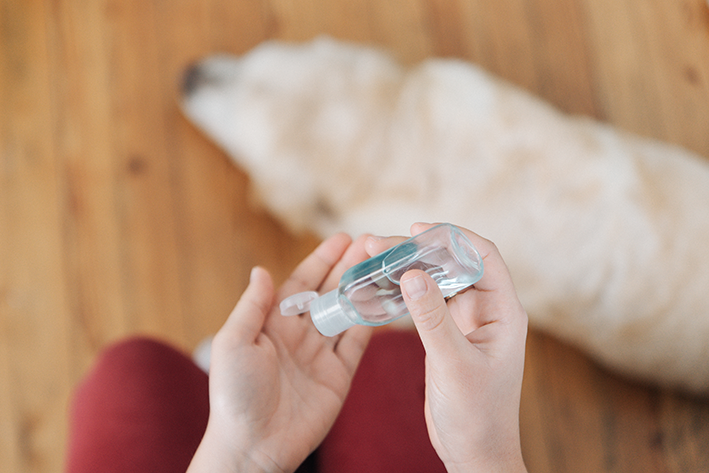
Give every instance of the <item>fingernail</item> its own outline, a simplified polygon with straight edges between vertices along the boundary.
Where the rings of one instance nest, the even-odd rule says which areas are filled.
[[[258,270],[258,268],[260,267],[256,266],[251,269],[249,281],[252,284],[255,278],[255,274]]]
[[[427,291],[427,284],[421,276],[414,276],[416,277],[406,280],[403,284],[403,289],[407,295],[410,300],[415,300],[419,299],[425,295]]]
[[[374,249],[371,247],[377,242],[383,239],[383,237],[370,235],[371,236],[368,236],[365,242],[365,248],[370,250]]]

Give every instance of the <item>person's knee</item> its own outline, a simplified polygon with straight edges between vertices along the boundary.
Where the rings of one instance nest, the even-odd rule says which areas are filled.
[[[167,362],[176,362],[183,363],[190,360],[184,354],[168,344],[149,337],[139,335],[130,337],[117,342],[107,347],[100,355],[95,366],[99,368],[104,368],[121,371],[128,370],[133,373],[141,372],[162,367]]]
[[[120,403],[129,401],[120,399],[125,396],[134,397],[153,396],[153,390],[164,392],[166,387],[168,392],[178,384],[185,384],[185,379],[200,377],[201,370],[186,355],[166,343],[144,336],[132,336],[108,346],[98,357],[93,367],[77,388],[77,397],[84,397],[88,393],[93,398],[98,392],[103,399],[109,399]]]

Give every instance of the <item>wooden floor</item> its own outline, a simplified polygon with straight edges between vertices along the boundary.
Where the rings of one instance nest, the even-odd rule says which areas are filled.
[[[62,470],[69,394],[102,346],[136,331],[159,336],[189,351],[205,336],[216,331],[243,290],[252,265],[266,265],[280,281],[317,242],[313,237],[290,235],[268,215],[248,206],[248,178],[181,116],[177,104],[181,71],[194,60],[217,50],[240,54],[267,38],[302,40],[321,34],[390,47],[403,61],[413,62],[432,55],[454,56],[476,61],[497,74],[545,98],[567,112],[591,115],[632,131],[683,145],[709,158],[709,10],[704,0],[309,0],[290,2],[285,0],[0,0],[0,472],[54,472]],[[533,330],[530,335],[521,419],[525,457],[531,472],[709,472],[709,402],[636,384],[605,371],[574,350]]]

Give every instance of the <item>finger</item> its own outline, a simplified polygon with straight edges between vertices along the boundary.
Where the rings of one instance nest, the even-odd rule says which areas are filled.
[[[411,225],[410,230],[412,236],[418,235],[418,234],[423,232],[435,226],[441,224],[439,223],[432,223],[418,222]]]
[[[484,272],[482,277],[468,293],[459,294],[461,303],[468,303],[475,299],[474,305],[477,310],[473,311],[478,315],[477,325],[481,326],[497,321],[503,321],[519,328],[526,334],[527,315],[518,297],[510,272],[499,251],[495,244],[468,230],[461,229],[476,247],[483,258]],[[485,310],[487,307],[494,307],[494,310]]]
[[[359,237],[350,245],[342,256],[332,268],[320,288],[320,292],[323,293],[335,288],[338,284],[345,271],[351,267],[365,260],[369,257],[365,249],[365,243],[371,235],[366,234]]]
[[[483,259],[484,269],[483,277],[475,285],[476,289],[481,291],[494,290],[501,290],[514,293],[514,288],[511,276],[507,267],[497,247],[494,243],[467,229],[461,228],[459,229],[467,236],[473,245],[478,251]]]
[[[343,233],[339,233],[325,240],[307,257],[299,264],[280,289],[277,297],[281,299],[296,293],[304,291],[317,290],[321,285],[333,267],[340,259],[350,245],[352,240],[349,236]]]
[[[254,341],[261,331],[274,302],[274,291],[273,282],[269,273],[264,268],[254,267],[251,272],[249,284],[222,328],[219,332],[226,334],[228,338],[250,343]]]
[[[365,249],[370,256],[375,256],[392,247],[405,241],[411,237],[399,236],[382,237],[380,236],[370,236],[365,244]],[[414,236],[439,224],[416,223],[411,226],[411,235]]]
[[[343,333],[335,348],[335,352],[342,362],[347,370],[348,374],[353,375],[366,348],[373,332],[372,327],[358,325],[350,328]]]
[[[417,270],[411,270],[404,274],[401,279],[402,294],[413,320],[427,354],[431,355],[452,356],[458,351],[460,345],[465,339],[452,318],[448,312],[447,306],[440,290],[433,279],[423,271]]]
[[[397,236],[387,237],[383,237],[369,236],[365,243],[365,249],[368,255],[371,257],[375,256],[400,243],[401,243],[407,239],[407,237]]]
[[[405,241],[411,237],[399,236],[382,237],[378,236],[370,236],[365,244],[365,249],[370,256],[375,256],[392,247]],[[411,235],[414,236],[439,224],[416,223],[411,226]]]
[[[484,268],[484,273],[482,279],[475,284],[476,289],[482,291],[502,290],[506,292],[515,291],[509,271],[497,247],[493,242],[469,230],[462,227],[457,227],[470,241],[480,254],[483,260]],[[419,222],[412,225],[411,232],[414,236],[439,224],[423,223]]]

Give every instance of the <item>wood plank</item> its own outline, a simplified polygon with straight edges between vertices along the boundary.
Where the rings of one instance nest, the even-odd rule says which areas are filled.
[[[598,392],[593,383],[592,368],[578,353],[571,352],[532,331],[528,340],[528,356],[526,380],[520,419],[524,445],[530,442],[545,451],[525,452],[525,459],[531,471],[576,471],[583,472],[606,471],[603,455],[599,455],[599,447],[603,441],[604,430],[598,410],[599,403]],[[533,393],[526,393],[530,388]],[[533,414],[530,420],[530,410]]]
[[[709,10],[705,1],[694,0],[682,2],[644,2],[639,4],[639,19],[643,22],[646,40],[650,48],[651,63],[653,67],[646,71],[654,80],[660,93],[652,99],[658,103],[658,128],[662,132],[652,136],[678,144],[700,153],[709,159]]]
[[[247,177],[228,160],[225,154],[214,146],[181,115],[177,105],[179,97],[179,78],[192,61],[211,52],[210,39],[214,34],[222,42],[224,33],[214,33],[221,25],[236,30],[244,29],[258,31],[262,28],[253,22],[270,22],[266,15],[252,9],[252,15],[242,16],[232,13],[233,22],[227,22],[213,12],[221,8],[213,5],[200,10],[180,10],[163,3],[156,10],[156,16],[162,20],[157,25],[162,69],[171,73],[162,75],[160,89],[155,91],[161,98],[165,125],[165,141],[169,162],[175,212],[176,237],[179,243],[180,298],[187,335],[180,343],[193,348],[202,338],[215,332],[221,325],[246,286],[250,269],[260,264],[271,270],[276,281],[283,281],[287,274],[316,244],[315,238],[291,236],[269,216],[249,205],[249,185]],[[233,42],[231,52],[242,52],[252,47],[253,38],[247,38],[245,43]]]
[[[534,0],[526,3],[527,22],[529,26],[532,41],[531,48],[537,74],[537,82],[533,92],[549,101],[566,113],[598,116],[590,78],[591,67],[589,55],[586,49],[587,40],[583,12],[578,3],[573,1],[551,2],[544,0]]]
[[[67,263],[66,286],[72,314],[71,338],[77,363],[76,375],[85,371],[96,352],[109,341],[124,336],[128,332],[125,300],[122,295],[121,260],[121,238],[115,204],[116,192],[114,152],[112,145],[110,50],[107,44],[105,16],[106,2],[100,1],[83,3],[68,1],[52,2],[49,17],[57,20],[50,23],[49,41],[54,93],[52,103],[56,141],[54,145],[61,166],[58,170],[65,196],[63,212],[65,239],[64,251]]]
[[[708,33],[706,3],[700,0],[681,2],[636,2],[625,0],[613,1],[583,2],[590,31],[595,89],[603,108],[601,114],[611,122],[625,129],[648,136],[680,144],[709,157],[709,134],[705,132],[709,127],[709,98],[707,89],[709,73]]]
[[[531,25],[527,21],[526,0],[503,0],[494,3],[486,0],[475,0],[473,1],[460,1],[460,15],[463,19],[461,36],[465,39],[460,48],[464,58],[476,63],[492,73],[530,91],[538,90],[538,80],[533,50]]]
[[[171,165],[165,139],[155,139],[166,135],[161,74],[156,22],[160,20],[152,2],[125,1],[111,3],[105,30],[108,54],[111,58],[109,74],[112,78],[110,86],[110,119],[112,152],[107,158],[112,162],[114,194],[114,211],[120,237],[121,287],[126,313],[128,331],[164,337],[170,340],[184,339],[185,331],[180,300],[179,255],[175,224],[175,209],[170,169]]]
[[[659,397],[656,391],[641,384],[636,384],[608,373],[575,349],[533,330],[528,339],[528,360],[526,368],[521,415],[525,460],[530,471],[619,472],[668,472],[663,455],[661,428],[658,421]]]
[[[709,404],[705,398],[695,398],[674,393],[665,393],[662,397],[660,407],[660,422],[664,457],[672,472],[700,472],[709,471]]]
[[[0,471],[59,471],[63,457],[64,411],[71,383],[68,323],[70,314],[64,292],[63,224],[61,219],[62,193],[58,178],[59,165],[53,145],[53,118],[50,106],[52,89],[47,46],[46,5],[39,1],[16,2],[1,1],[3,47],[0,51],[0,209],[0,263],[3,275],[0,280],[0,382],[4,386],[1,391],[2,445],[0,449]]]

